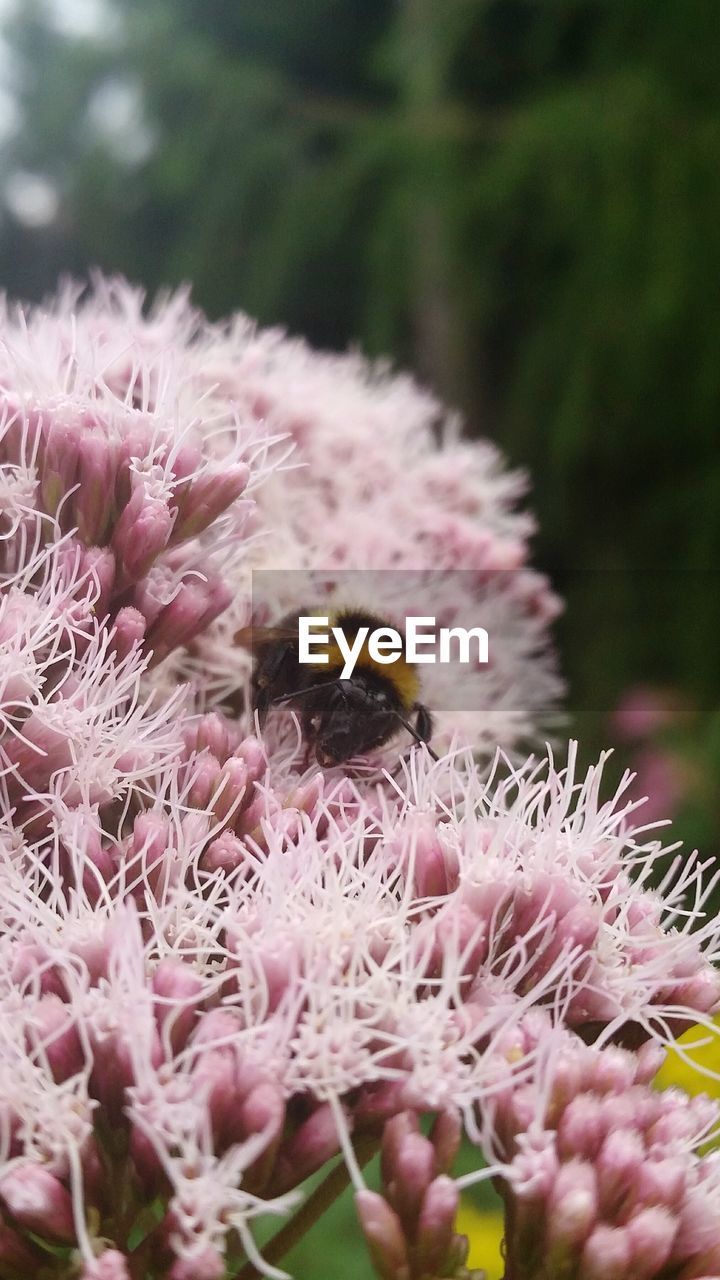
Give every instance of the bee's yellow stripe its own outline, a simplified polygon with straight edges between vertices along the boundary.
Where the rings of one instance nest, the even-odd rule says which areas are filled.
[[[405,711],[409,711],[417,699],[420,684],[415,667],[406,661],[401,653],[393,663],[384,664],[376,662],[371,656],[365,643],[362,648],[355,664],[355,670],[362,669],[373,671],[391,683]],[[345,658],[332,635],[328,645],[321,647],[316,645],[317,652],[327,654],[328,662],[313,664],[320,671],[330,672],[341,671],[345,663]],[[369,626],[371,631],[392,625],[384,620],[357,610],[358,614],[363,613],[364,617],[363,625]],[[345,610],[329,616],[329,627],[338,626],[344,630],[343,619],[349,611]],[[356,634],[356,629],[347,634],[348,643],[352,644]]]

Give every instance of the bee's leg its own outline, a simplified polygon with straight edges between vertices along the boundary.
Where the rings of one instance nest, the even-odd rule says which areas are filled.
[[[422,704],[415,704],[416,714],[415,728],[419,740],[428,743],[432,737],[433,729],[433,721],[432,716],[428,709]]]
[[[415,724],[408,720],[399,713],[395,713],[397,718],[418,743],[424,744],[429,754],[433,760],[437,761],[438,757],[429,745],[428,740],[432,734],[433,724],[432,717],[428,709],[421,704],[415,704],[416,720]]]
[[[268,719],[268,713],[273,704],[273,700],[269,689],[264,685],[258,685],[252,692],[252,710],[258,714],[258,721],[260,728],[264,728],[266,719]]]
[[[253,679],[252,690],[252,706],[253,712],[257,712],[260,728],[264,726],[270,707],[280,699],[271,692],[281,684],[285,684],[289,671],[285,672],[286,680],[282,679],[284,668],[289,667],[293,654],[292,646],[286,645],[278,648],[276,652],[263,660]]]
[[[307,686],[281,694],[271,699],[272,705],[279,705],[299,698],[307,694],[311,694],[335,686],[339,685],[343,682],[339,679]]]

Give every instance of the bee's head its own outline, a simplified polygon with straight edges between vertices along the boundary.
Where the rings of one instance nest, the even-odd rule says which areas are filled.
[[[317,722],[315,733],[315,746],[318,763],[325,767],[344,762],[354,756],[363,754],[387,741],[397,727],[397,721],[391,701],[386,692],[371,685],[357,674],[350,680],[344,680],[326,693],[327,701]]]

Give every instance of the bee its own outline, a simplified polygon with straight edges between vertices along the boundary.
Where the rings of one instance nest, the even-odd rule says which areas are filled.
[[[321,766],[328,767],[381,747],[403,728],[419,743],[424,743],[433,759],[438,759],[428,744],[433,728],[432,715],[417,699],[420,684],[416,669],[401,653],[391,665],[378,664],[363,645],[351,675],[342,679],[344,660],[332,638],[324,651],[327,662],[303,663],[299,661],[298,619],[308,611],[298,610],[284,617],[276,628],[246,628],[235,637],[241,644],[251,640],[254,659],[252,682],[252,706],[262,728],[272,706],[286,705],[298,711],[302,733]],[[358,609],[339,611],[329,618],[330,627],[340,628],[351,645],[361,627],[370,631],[389,626],[385,620]]]

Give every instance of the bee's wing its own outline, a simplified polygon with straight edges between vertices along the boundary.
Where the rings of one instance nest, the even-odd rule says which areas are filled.
[[[276,641],[289,641],[298,639],[298,628],[286,625],[263,627],[249,625],[238,630],[234,635],[234,643],[251,651],[256,645]]]

